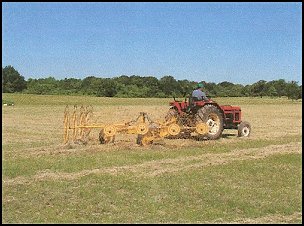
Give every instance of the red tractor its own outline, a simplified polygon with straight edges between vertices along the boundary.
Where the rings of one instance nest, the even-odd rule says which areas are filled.
[[[209,131],[206,135],[200,135],[195,137],[199,140],[206,139],[212,140],[217,139],[221,136],[224,129],[238,129],[238,136],[248,137],[251,131],[251,127],[249,123],[242,120],[241,108],[237,106],[225,105],[220,106],[217,103],[210,99],[206,101],[207,100],[196,100],[191,97],[187,99],[189,100],[179,101],[175,100],[170,103],[171,108],[166,116],[165,120],[168,121],[175,117],[178,124],[179,124],[186,128],[195,127],[199,123],[206,123],[208,127]],[[181,133],[180,137],[188,138],[192,135],[188,131]]]

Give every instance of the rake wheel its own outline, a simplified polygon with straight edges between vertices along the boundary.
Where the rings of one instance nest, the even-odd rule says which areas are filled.
[[[115,139],[115,136],[106,136],[104,132],[104,130],[101,130],[99,134],[99,138],[100,144],[106,144],[111,142],[113,143]]]

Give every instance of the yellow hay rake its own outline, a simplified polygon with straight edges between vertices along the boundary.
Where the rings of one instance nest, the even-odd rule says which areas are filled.
[[[94,126],[87,126],[91,121],[92,120],[93,112],[92,106],[85,106],[87,107],[82,106],[79,108],[75,105],[73,110],[71,114],[69,107],[70,106],[66,106],[64,113],[64,143],[67,143],[71,138],[73,141],[80,140],[85,140],[88,136],[91,130]]]
[[[176,137],[183,131],[189,131],[199,135],[203,135],[208,133],[208,128],[207,124],[201,123],[198,124],[194,127],[187,127],[177,124],[177,119],[173,117],[168,121],[160,122],[162,121],[152,121],[145,112],[140,112],[139,116],[134,120],[125,123],[109,124],[101,124],[93,123],[92,116],[93,118],[93,110],[92,106],[82,106],[79,108],[76,104],[71,112],[69,106],[66,106],[64,113],[64,143],[71,141],[75,142],[79,141],[83,142],[87,142],[90,133],[92,129],[100,129],[99,138],[100,143],[104,144],[114,142],[115,136],[117,134],[137,134],[137,144],[142,145],[147,145],[153,143],[154,140],[161,139],[170,136]]]

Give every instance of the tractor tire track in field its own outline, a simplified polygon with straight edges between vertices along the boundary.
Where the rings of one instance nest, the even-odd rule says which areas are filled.
[[[37,182],[51,180],[49,181],[58,180],[76,180],[82,177],[94,174],[105,174],[116,175],[133,174],[134,177],[152,177],[162,175],[166,173],[172,173],[206,167],[231,163],[232,161],[251,160],[261,159],[278,154],[302,153],[302,142],[295,142],[293,143],[278,145],[271,145],[261,148],[255,148],[236,150],[225,153],[208,153],[196,156],[182,157],[150,161],[138,164],[122,166],[101,168],[80,171],[72,173],[44,171],[40,171],[35,175],[28,177],[20,176],[9,179],[2,179],[4,185],[9,185],[28,184]]]

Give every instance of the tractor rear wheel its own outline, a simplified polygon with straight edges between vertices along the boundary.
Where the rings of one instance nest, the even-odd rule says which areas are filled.
[[[204,107],[200,108],[197,112],[195,116],[196,120],[196,124],[201,123],[206,123],[208,127],[208,133],[205,135],[199,135],[198,138],[199,140],[204,139],[208,139],[213,140],[218,139],[221,135],[223,131],[223,116],[219,109],[216,106],[212,105],[205,105]]]
[[[173,108],[170,108],[165,117],[165,121],[168,122],[172,120],[174,119],[172,118],[176,118],[178,122],[179,117],[178,119],[178,112],[175,108],[171,107]]]
[[[249,136],[251,131],[251,127],[249,123],[245,121],[243,122],[241,122],[238,127],[238,136],[241,137],[247,137]]]

